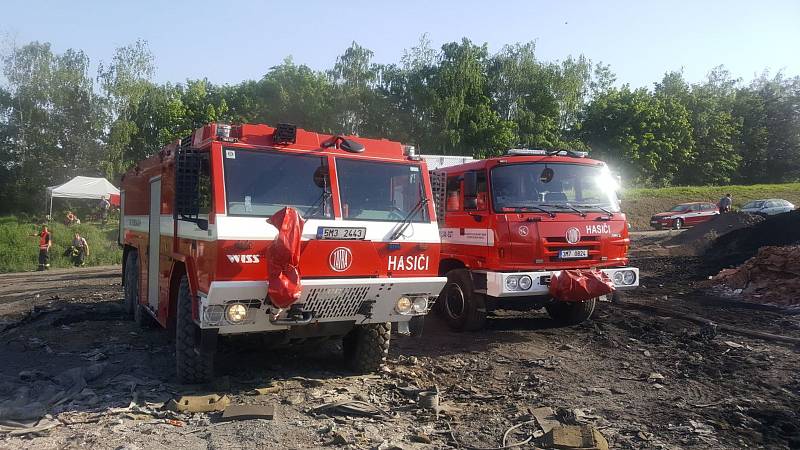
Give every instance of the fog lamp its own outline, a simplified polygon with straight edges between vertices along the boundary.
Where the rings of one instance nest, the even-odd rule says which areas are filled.
[[[428,301],[427,297],[416,297],[413,302],[413,309],[415,313],[423,314],[427,312],[428,306]]]
[[[247,317],[248,313],[248,309],[245,305],[237,303],[226,306],[226,318],[229,322],[233,324],[237,324],[243,322]]]
[[[513,290],[514,291],[518,289],[519,285],[519,277],[517,276],[508,276],[506,280],[506,286],[509,290]]]
[[[395,308],[398,313],[403,314],[407,314],[411,311],[413,307],[413,303],[411,299],[407,297],[403,296],[397,300]]]
[[[636,280],[636,275],[635,271],[629,270],[626,271],[624,271],[623,278],[623,280],[624,284],[629,285],[633,285]]]
[[[521,291],[522,290],[527,290],[531,288],[532,284],[532,280],[530,276],[526,275],[519,277],[518,285]]]
[[[624,276],[623,271],[615,271],[613,275],[613,281],[615,285],[623,285],[624,283]]]

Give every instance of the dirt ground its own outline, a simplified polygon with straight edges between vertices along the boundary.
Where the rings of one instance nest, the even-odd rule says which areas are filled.
[[[421,338],[394,337],[389,363],[381,374],[356,377],[342,370],[338,344],[267,351],[254,341],[226,342],[220,351],[217,377],[213,385],[200,388],[175,384],[172,344],[165,330],[139,328],[122,317],[119,267],[110,267],[0,276],[0,418],[10,401],[56,386],[71,391],[57,403],[46,408],[55,426],[47,431],[22,435],[0,434],[0,449],[298,448],[497,448],[509,426],[532,420],[531,411],[542,406],[552,407],[560,423],[591,423],[607,438],[612,449],[687,449],[800,448],[800,348],[795,344],[754,338],[680,318],[690,313],[733,327],[800,338],[800,312],[718,298],[695,287],[700,259],[639,253],[633,264],[641,268],[643,286],[617,303],[600,303],[592,320],[575,327],[558,327],[542,313],[501,312],[491,319],[485,331],[459,334],[450,332],[432,315]],[[222,422],[219,413],[178,414],[158,409],[163,402],[185,394],[226,394],[233,404],[276,405],[275,419]],[[360,400],[377,409],[364,417],[319,407],[335,401]],[[420,408],[415,399],[415,390],[435,388],[441,393],[439,413]],[[511,431],[508,443],[541,434],[532,422]],[[74,390],[59,375],[76,368],[84,377]],[[271,387],[262,395],[249,395],[254,388]],[[533,448],[538,438],[519,448]]]

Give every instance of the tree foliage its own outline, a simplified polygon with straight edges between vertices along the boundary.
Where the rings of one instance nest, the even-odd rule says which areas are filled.
[[[33,42],[11,49],[1,57],[5,83],[0,86],[0,212],[42,210],[45,186],[59,184],[76,175],[117,177],[132,165],[203,124],[216,121],[276,123],[289,121],[309,130],[395,139],[419,146],[423,152],[483,156],[500,154],[510,147],[586,149],[621,172],[630,183],[644,185],[711,184],[797,181],[800,177],[800,77],[765,73],[747,84],[732,78],[723,66],[712,69],[705,80],[690,85],[679,71],[668,73],[650,89],[618,85],[611,67],[579,55],[555,62],[538,59],[534,42],[507,45],[495,54],[465,38],[434,49],[425,34],[396,64],[376,64],[373,52],[353,42],[326,72],[296,64],[290,56],[256,80],[245,80],[235,85],[216,85],[204,79],[159,84],[152,80],[156,63],[145,41],[122,47],[92,75],[88,56],[78,49],[55,53],[48,43]]]

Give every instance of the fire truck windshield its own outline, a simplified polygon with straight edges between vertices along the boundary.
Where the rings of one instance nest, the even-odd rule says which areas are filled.
[[[420,203],[429,196],[424,192],[420,167],[416,165],[376,162],[337,157],[336,163],[338,182],[344,220],[404,221],[423,222],[428,221],[427,208],[419,208]]]
[[[491,182],[494,208],[497,213],[528,208],[538,211],[544,208],[556,207],[551,211],[556,213],[570,211],[591,211],[616,212],[620,211],[617,195],[618,183],[611,175],[607,167],[564,163],[521,163],[498,166],[491,170]]]
[[[226,148],[224,154],[225,183],[228,214],[234,216],[269,216],[286,206],[294,206],[305,218],[322,217],[332,217],[329,171],[324,157],[288,154],[284,153]]]

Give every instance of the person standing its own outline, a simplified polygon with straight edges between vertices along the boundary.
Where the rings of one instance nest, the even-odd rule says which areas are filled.
[[[76,232],[73,239],[72,244],[72,258],[73,264],[77,267],[83,266],[85,263],[85,259],[89,254],[89,247],[87,241]]]
[[[107,223],[109,210],[110,208],[110,203],[108,199],[104,196],[102,196],[100,202],[99,206],[102,224],[104,225]]]
[[[729,193],[722,197],[719,202],[718,206],[720,213],[726,213],[731,211],[732,203],[732,197],[730,193]]]
[[[52,240],[51,235],[46,225],[43,225],[40,233],[32,235],[39,237],[39,254],[38,263],[39,261],[38,270],[43,271],[49,269],[50,265],[49,262],[49,252],[52,244]]]

